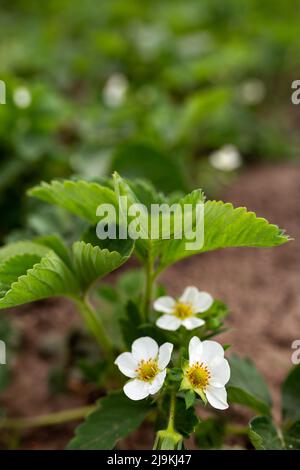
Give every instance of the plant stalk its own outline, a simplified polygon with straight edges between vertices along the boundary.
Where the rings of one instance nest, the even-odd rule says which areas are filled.
[[[56,425],[76,420],[83,418],[88,414],[93,411],[97,407],[94,405],[84,407],[57,412],[55,413],[26,418],[6,418],[0,421],[0,428],[20,430],[22,429]]]
[[[113,345],[110,339],[104,329],[102,322],[100,318],[97,314],[94,308],[86,297],[76,299],[76,304],[80,313],[84,320],[89,330],[94,336],[106,357],[110,359],[112,355],[113,351]]]
[[[176,400],[176,393],[174,392],[171,393],[170,402],[170,407],[168,424],[167,429],[168,432],[175,432],[174,424],[175,420],[175,416]]]

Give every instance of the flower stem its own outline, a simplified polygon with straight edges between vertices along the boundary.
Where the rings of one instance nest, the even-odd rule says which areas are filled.
[[[171,393],[170,402],[170,407],[168,424],[167,429],[168,432],[173,432],[175,431],[174,427],[175,417],[176,399],[176,393],[174,392]]]
[[[76,298],[76,304],[89,330],[93,334],[97,341],[103,352],[107,358],[111,358],[113,350],[113,346],[103,327],[102,322],[100,318],[97,314],[94,308],[86,297],[82,298]]]
[[[45,426],[49,426],[56,425],[76,420],[83,418],[97,407],[94,405],[84,407],[62,411],[50,414],[42,415],[34,417],[22,418],[6,418],[0,421],[0,428],[12,429],[19,430],[27,428],[33,428]]]

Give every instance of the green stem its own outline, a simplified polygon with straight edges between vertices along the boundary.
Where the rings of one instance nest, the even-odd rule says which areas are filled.
[[[89,330],[93,334],[102,350],[105,355],[109,358],[112,356],[113,346],[103,327],[102,322],[99,316],[96,312],[94,308],[86,297],[76,299],[76,304]]]
[[[152,258],[150,253],[149,255],[146,267],[146,273],[145,290],[144,297],[143,316],[143,320],[145,321],[149,319],[149,315],[152,301],[153,289],[154,274],[153,269],[153,263]]]
[[[170,407],[168,424],[167,429],[168,432],[175,432],[174,424],[175,420],[175,416],[176,400],[176,393],[174,392],[171,393],[170,402]]]
[[[12,418],[7,418],[0,421],[0,428],[12,429],[19,430],[27,428],[33,428],[45,426],[49,426],[56,425],[76,420],[83,418],[88,414],[96,409],[96,405],[91,405],[84,407],[68,410],[58,412],[34,417],[14,419]]]

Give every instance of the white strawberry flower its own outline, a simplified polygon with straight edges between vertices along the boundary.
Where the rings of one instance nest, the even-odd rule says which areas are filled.
[[[132,379],[126,383],[123,389],[128,398],[135,400],[140,400],[145,398],[150,395],[153,395],[159,391],[163,384],[166,376],[166,367],[170,361],[173,348],[173,344],[167,342],[159,347],[156,341],[149,337],[141,337],[133,342],[132,347],[132,352],[125,352],[119,355],[115,361],[115,363],[124,375]]]
[[[181,384],[181,389],[192,389],[206,402],[207,399],[211,406],[217,409],[223,410],[228,408],[227,395],[225,384],[230,380],[230,368],[228,362],[224,357],[224,349],[218,342],[206,340],[202,342],[198,337],[194,336],[190,341],[189,346],[189,362],[183,369],[184,373],[184,377]]]
[[[184,326],[188,331],[206,324],[204,320],[195,316],[199,313],[207,311],[213,303],[213,298],[209,293],[200,291],[195,287],[190,286],[185,289],[183,294],[179,299],[175,299],[169,296],[164,296],[157,299],[154,303],[154,310],[164,313],[156,322],[157,326],[163,329],[173,331],[177,330],[180,326]]]

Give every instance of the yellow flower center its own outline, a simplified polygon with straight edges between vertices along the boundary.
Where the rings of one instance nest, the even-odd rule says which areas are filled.
[[[203,389],[204,388],[208,385],[210,377],[210,373],[206,366],[202,363],[196,362],[186,370],[186,375],[190,382],[194,389],[195,388],[199,388]]]
[[[191,305],[178,302],[177,302],[174,309],[173,314],[181,320],[183,320],[192,316],[193,316],[193,310]]]
[[[136,370],[137,374],[137,378],[140,380],[147,382],[151,381],[157,374],[158,372],[158,365],[156,360],[150,359],[146,361],[142,360],[141,360]]]

